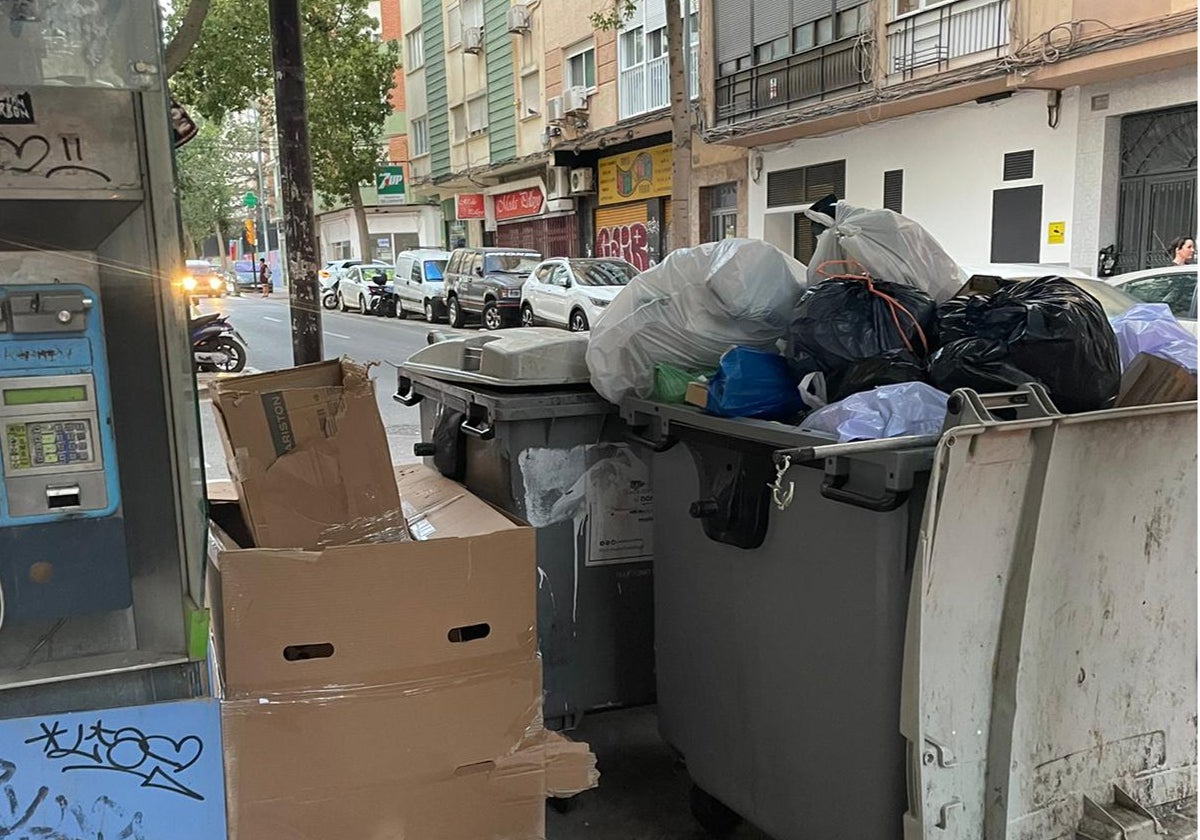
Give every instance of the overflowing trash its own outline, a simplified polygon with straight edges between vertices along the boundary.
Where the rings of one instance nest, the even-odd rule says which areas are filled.
[[[801,431],[837,436],[838,442],[916,435],[934,435],[940,432],[945,418],[948,395],[923,382],[905,382],[876,388],[870,391],[854,394],[839,402],[830,404],[809,414],[800,425]]]
[[[687,390],[690,384],[699,380],[706,380],[712,374],[712,370],[704,371],[689,371],[667,364],[656,364],[654,370],[654,383],[652,399],[656,401],[671,404],[685,403]]]
[[[1010,391],[1031,380],[1045,385],[1058,409],[1069,413],[1096,410],[1109,406],[1118,393],[1121,371],[1116,337],[1098,301],[1069,280],[1050,276],[1003,285],[993,294],[954,297],[938,309],[940,346],[930,360],[929,381],[946,392],[959,388],[971,388],[983,393]]]
[[[1197,372],[1197,338],[1180,325],[1167,304],[1138,304],[1110,321],[1116,336],[1122,370],[1128,369],[1134,358],[1140,353],[1146,353],[1171,361],[1193,373]]]
[[[595,390],[614,404],[628,397],[650,398],[655,388],[655,365],[665,364],[684,370],[713,370],[724,353],[735,345],[771,351],[786,336],[792,312],[805,284],[805,266],[762,240],[729,239],[672,252],[658,265],[637,276],[617,296],[591,332],[586,358]]]
[[[708,387],[706,411],[719,416],[770,419],[790,419],[802,411],[804,406],[786,359],[775,353],[743,347],[734,347],[724,355]]]

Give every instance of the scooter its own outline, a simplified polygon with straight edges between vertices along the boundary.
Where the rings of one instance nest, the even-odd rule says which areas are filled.
[[[246,367],[247,359],[246,341],[229,323],[226,316],[220,313],[213,313],[189,319],[194,364],[198,372],[221,372],[234,373],[242,371]]]
[[[322,307],[327,310],[333,310],[337,308],[337,293],[340,281],[339,279],[335,278],[322,286],[321,295],[321,299]]]
[[[374,279],[368,289],[370,298],[367,302],[367,314],[383,317],[397,317],[397,306],[396,297],[392,286],[383,280]]]

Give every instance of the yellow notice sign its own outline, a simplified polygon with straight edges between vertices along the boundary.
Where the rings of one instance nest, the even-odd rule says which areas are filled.
[[[1055,245],[1058,244],[1064,244],[1065,240],[1066,221],[1054,221],[1047,224],[1047,244]]]

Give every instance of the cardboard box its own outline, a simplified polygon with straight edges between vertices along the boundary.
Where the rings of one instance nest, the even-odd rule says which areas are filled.
[[[212,400],[230,472],[245,517],[258,547],[317,549],[323,545],[352,541],[358,532],[378,530],[371,522],[380,518],[400,519],[399,500],[388,453],[387,441],[366,367],[344,360],[319,363],[276,372],[245,376],[212,384]]]
[[[463,840],[544,838],[545,796],[569,796],[596,785],[595,759],[586,746],[541,728],[541,663],[536,652],[534,531],[507,518],[454,483],[419,465],[397,470],[407,515],[414,541],[331,547],[319,552],[244,547],[249,531],[236,504],[213,502],[209,544],[209,581],[217,680],[221,697],[231,840],[325,840],[342,837]]]
[[[1140,353],[1132,359],[1122,376],[1116,407],[1120,407],[1191,401],[1197,400],[1197,375],[1170,361],[1147,353]]]
[[[688,384],[685,395],[685,403],[704,409],[707,405],[708,391],[708,383],[696,381]]]

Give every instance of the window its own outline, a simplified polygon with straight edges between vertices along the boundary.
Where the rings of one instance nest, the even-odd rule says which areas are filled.
[[[810,22],[795,28],[793,31],[793,47],[795,52],[801,52],[816,47],[816,39],[815,22]]]
[[[903,15],[917,11],[921,6],[921,0],[896,0],[896,16]]]
[[[838,13],[836,17],[837,39],[842,39],[857,36],[865,29],[869,18],[869,5],[863,5]]]
[[[736,237],[737,223],[737,188],[734,182],[701,189],[701,206],[707,209],[708,227],[706,241],[713,242]]]
[[[448,7],[447,14],[447,28],[448,42],[450,47],[459,46],[462,42],[463,17],[461,9],[458,4],[454,4]]]
[[[437,282],[443,280],[445,270],[447,264],[445,260],[428,260],[424,262],[424,268],[425,278],[430,282]]]
[[[463,0],[461,8],[462,20],[463,27],[484,27],[483,5],[482,0]]]
[[[662,57],[667,53],[667,36],[665,26],[646,34],[646,54],[647,60],[650,60]]]
[[[413,157],[419,157],[429,153],[428,134],[428,120],[425,116],[413,119],[410,125],[410,132],[411,148]]]
[[[405,57],[407,70],[414,70],[420,68],[424,63],[423,34],[421,29],[419,28],[406,35],[406,53]]]
[[[583,86],[593,91],[596,87],[595,74],[595,52],[589,41],[587,46],[568,53],[565,60],[565,87]]]
[[[834,25],[834,20],[831,16],[817,21],[816,30],[816,36],[818,44],[826,44],[833,41]]]
[[[1144,278],[1120,286],[1121,290],[1140,301],[1151,303],[1166,303],[1172,312],[1176,317],[1195,317],[1191,310],[1197,284],[1197,273],[1176,273]]]
[[[775,60],[783,58],[788,55],[788,39],[785,37],[761,45],[756,48],[756,60],[758,64],[762,64],[769,63]]]
[[[521,83],[521,117],[526,118],[537,116],[541,112],[540,89],[540,77],[538,71],[522,76]]]
[[[890,170],[883,173],[883,208],[902,214],[903,180],[904,170]]]
[[[414,284],[420,285],[423,284],[423,280],[420,263],[414,260],[408,260],[411,264],[411,268],[409,269],[410,281]],[[399,275],[403,270],[398,267],[397,272]]]
[[[451,108],[452,135],[454,142],[461,142],[467,138],[467,126],[466,105],[456,105]]]
[[[620,34],[620,66],[623,71],[644,63],[644,41],[643,30],[640,26]]]
[[[488,128],[488,110],[486,96],[481,94],[467,101],[467,126],[472,136],[486,132]]]
[[[839,197],[845,195],[845,160],[772,172],[767,173],[767,207],[780,207],[809,204],[818,201],[831,193]]]

